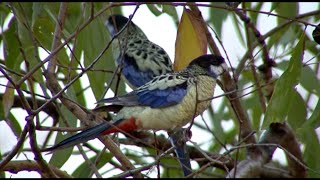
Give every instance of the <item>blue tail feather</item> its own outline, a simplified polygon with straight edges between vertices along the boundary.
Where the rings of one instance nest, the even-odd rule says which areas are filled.
[[[189,154],[187,149],[186,140],[187,142],[186,137],[187,139],[185,132],[187,129],[182,128],[178,128],[171,134],[169,134],[170,138],[170,141],[173,147],[175,147],[175,152],[177,156],[181,167],[183,171],[185,177],[191,174],[192,172]]]
[[[70,137],[53,146],[52,147],[43,149],[42,152],[52,151],[66,148],[71,147],[80,143],[83,143],[93,139],[99,136],[103,132],[111,127],[109,124],[109,123],[104,122],[100,124],[85,130]]]

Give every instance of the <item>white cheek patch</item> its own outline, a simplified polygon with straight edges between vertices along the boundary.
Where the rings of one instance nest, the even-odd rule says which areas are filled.
[[[109,31],[112,36],[113,36],[117,33],[113,25],[111,25],[108,21],[105,25]]]
[[[210,67],[210,72],[215,78],[222,74],[227,68],[227,65],[224,63],[223,62],[220,66],[216,66],[212,65]]]

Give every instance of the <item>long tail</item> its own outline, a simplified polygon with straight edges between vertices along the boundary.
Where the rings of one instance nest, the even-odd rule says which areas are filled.
[[[120,131],[128,132],[136,129],[134,119],[121,119],[111,124],[107,122],[104,122],[100,124],[85,130],[66,139],[55,145],[51,147],[40,150],[43,152],[52,151],[63,149],[77,145],[77,144],[86,142],[102,135],[110,134],[116,132],[122,132]]]
[[[170,137],[170,141],[173,147],[175,147],[175,152],[178,158],[185,177],[192,173],[189,154],[187,148],[186,141],[186,130],[188,129],[180,128],[175,130],[174,131],[173,133],[169,135]]]

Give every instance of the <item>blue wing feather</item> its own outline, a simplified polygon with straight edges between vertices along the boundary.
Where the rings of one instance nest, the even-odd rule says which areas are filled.
[[[153,86],[157,85],[155,79],[154,80],[125,95],[101,100],[99,103],[110,103],[118,105],[129,106],[141,105],[142,106],[149,106],[152,108],[159,108],[166,107],[177,104],[183,99],[187,92],[187,80],[179,84],[177,84],[171,87],[168,87],[164,89],[154,88],[150,88]]]
[[[134,58],[125,55],[122,71],[123,76],[127,79],[130,84],[136,87],[139,87],[150,81],[154,77],[154,73],[150,70],[147,70],[143,71],[140,69],[139,68],[134,59]],[[121,64],[121,62],[117,62],[120,64]]]
[[[171,105],[178,104],[183,98],[186,94],[187,90],[187,82],[182,83],[184,84],[180,84],[173,87],[169,87],[163,90],[157,89],[151,90],[151,91],[146,89],[146,90],[137,93],[139,102],[144,105],[147,105],[153,108],[166,107]]]

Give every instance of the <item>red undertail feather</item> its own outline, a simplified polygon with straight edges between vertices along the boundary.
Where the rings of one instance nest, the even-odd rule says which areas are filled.
[[[131,119],[127,119],[123,120],[118,124],[114,127],[112,127],[103,132],[102,134],[105,135],[111,134],[117,132],[129,132],[137,130],[138,127],[137,126],[135,122],[135,118],[133,117],[129,118]]]

